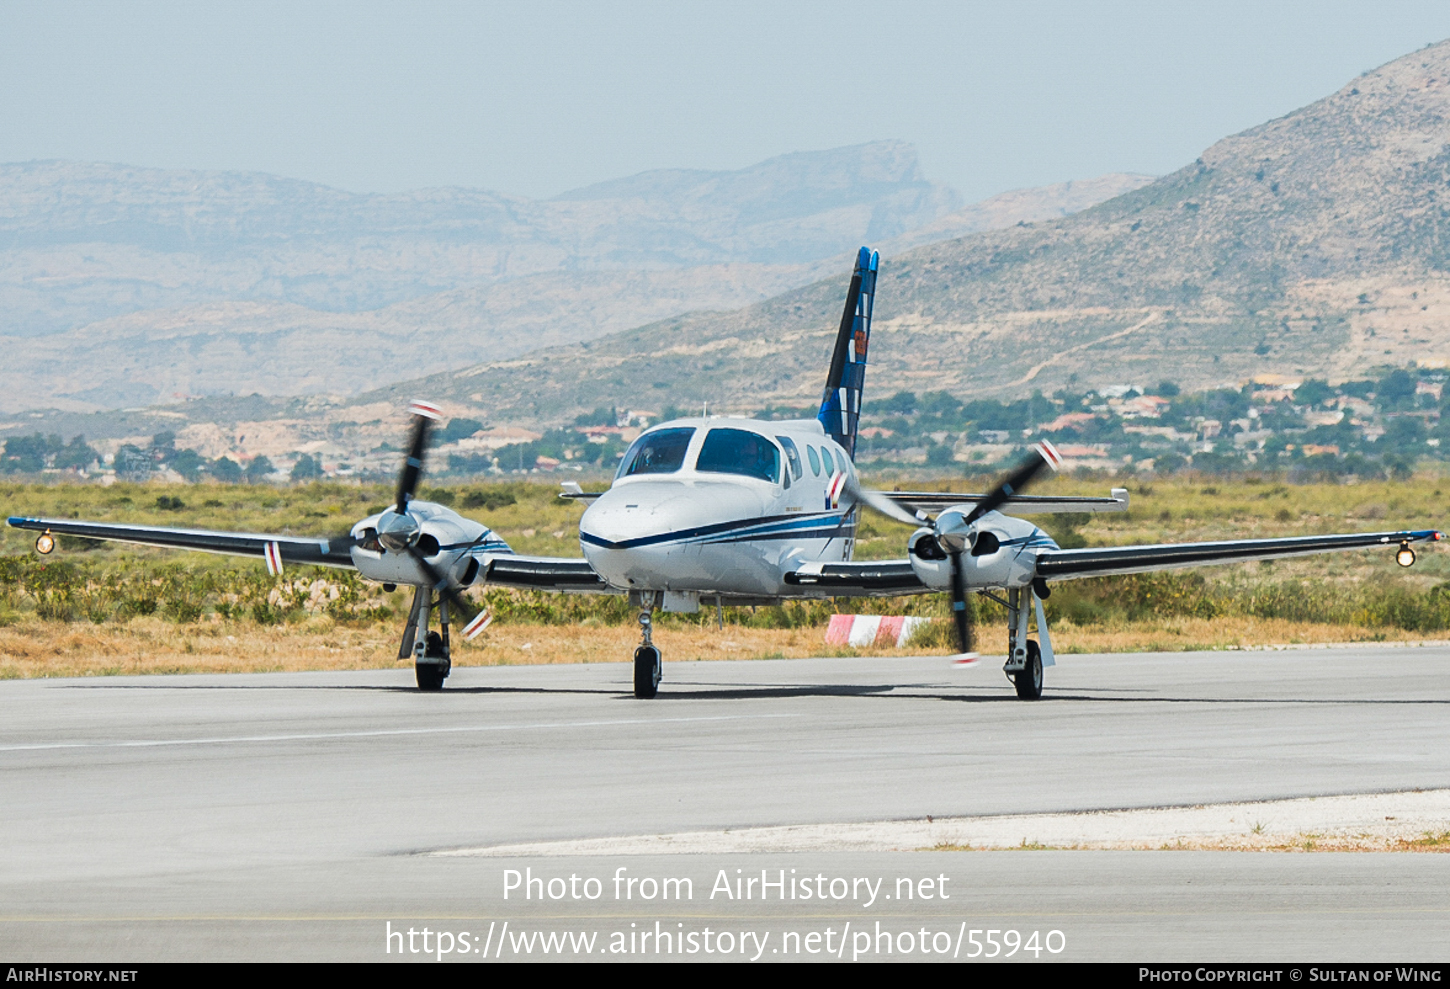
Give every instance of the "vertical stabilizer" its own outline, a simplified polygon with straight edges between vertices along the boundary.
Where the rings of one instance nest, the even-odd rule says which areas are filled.
[[[847,296],[818,418],[827,434],[842,446],[854,460],[879,256],[865,246],[859,252]]]

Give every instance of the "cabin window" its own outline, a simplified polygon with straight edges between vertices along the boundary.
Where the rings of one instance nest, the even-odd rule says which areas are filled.
[[[794,480],[800,480],[803,476],[803,467],[797,447],[790,438],[782,436],[775,437],[785,452],[791,476]]]
[[[695,431],[694,427],[680,427],[647,432],[639,437],[626,452],[616,477],[646,474],[662,474],[678,472],[683,465],[686,452]]]
[[[696,465],[697,471],[733,474],[754,477],[774,483],[780,479],[780,457],[777,448],[765,437],[750,431],[728,428],[711,429],[701,448]]]
[[[808,445],[806,448],[813,476],[819,476],[821,468],[820,460],[814,447]]]

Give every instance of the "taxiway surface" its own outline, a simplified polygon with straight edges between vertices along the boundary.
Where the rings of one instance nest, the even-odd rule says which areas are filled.
[[[503,860],[441,859],[415,853],[453,847],[748,826],[1177,805],[1450,786],[1450,648],[1349,648],[1284,652],[1065,657],[1049,672],[1043,700],[1020,703],[997,668],[960,670],[937,658],[671,663],[656,701],[632,699],[627,665],[458,668],[441,695],[411,690],[411,671],[10,681],[0,684],[0,850],[0,951],[12,959],[382,958],[382,924],[432,917],[471,926],[509,918],[561,924],[602,916],[599,904],[505,904],[501,897]],[[909,914],[955,925],[966,910],[1067,931],[1075,958],[1217,958],[1434,959],[1450,953],[1438,935],[1450,913],[1450,856],[1126,852],[900,853],[847,855],[600,858],[558,867],[607,876],[620,866],[690,874],[707,885],[719,869],[792,868],[887,875],[953,872],[964,899],[911,904]],[[782,926],[802,920],[798,908],[716,902],[687,914]],[[688,916],[635,902],[614,910],[629,923]]]

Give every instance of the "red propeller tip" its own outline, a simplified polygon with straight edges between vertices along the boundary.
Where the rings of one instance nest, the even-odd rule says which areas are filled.
[[[1053,470],[1057,470],[1061,463],[1061,456],[1050,441],[1043,439],[1034,447]]]
[[[471,640],[484,631],[492,621],[492,614],[488,611],[482,611],[462,629],[465,640]]]
[[[980,658],[979,654],[974,652],[970,652],[957,655],[953,657],[953,664],[959,666],[972,665],[978,662]]]
[[[414,400],[410,405],[408,411],[410,415],[421,416],[435,420],[441,420],[443,417],[441,409],[437,406],[431,403],[419,400]]]

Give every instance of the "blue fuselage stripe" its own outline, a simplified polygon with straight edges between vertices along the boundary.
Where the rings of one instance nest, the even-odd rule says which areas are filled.
[[[846,516],[842,512],[804,516],[782,516],[744,519],[655,534],[616,542],[604,539],[580,529],[580,540],[588,544],[610,549],[627,549],[673,542],[744,541],[757,538],[768,539],[807,534],[801,530],[820,530],[826,525],[833,533],[843,528]]]

